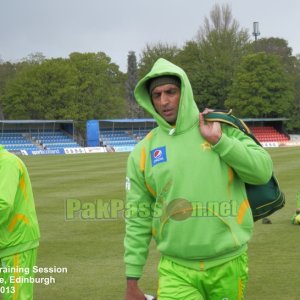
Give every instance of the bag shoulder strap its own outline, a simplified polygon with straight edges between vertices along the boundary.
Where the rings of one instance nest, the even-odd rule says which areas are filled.
[[[252,133],[248,126],[244,123],[244,121],[236,117],[232,114],[232,110],[231,109],[227,111],[219,110],[213,110],[215,111],[209,113],[205,116],[205,120],[207,121],[216,122],[220,122],[228,124],[240,130],[253,139],[258,145],[262,146],[260,143]]]

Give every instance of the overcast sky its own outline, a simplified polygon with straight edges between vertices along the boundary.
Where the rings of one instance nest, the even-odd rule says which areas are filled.
[[[293,54],[300,54],[300,36],[299,32],[300,24],[300,0],[240,0],[222,1],[200,0],[151,0],[147,1],[143,0],[0,0],[0,58],[5,61],[15,61],[21,59],[34,52],[42,52],[47,58],[56,57],[66,57],[73,52],[105,52],[125,73],[127,68],[127,56],[129,51],[135,51],[137,58],[147,43],[165,42],[180,47],[188,40],[193,39],[198,30],[203,24],[204,17],[208,17],[214,4],[230,4],[234,19],[239,22],[241,28],[248,29],[251,34],[253,30],[253,22],[258,21],[261,33],[260,38],[277,37],[286,39],[293,50]]]

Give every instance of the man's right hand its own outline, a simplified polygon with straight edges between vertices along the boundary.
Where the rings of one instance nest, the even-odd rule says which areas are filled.
[[[127,287],[125,296],[125,300],[145,300],[145,297],[143,292],[139,289],[138,284],[138,280],[130,279],[128,279],[127,282]]]
[[[205,115],[206,115],[211,112],[213,112],[213,110],[206,108],[205,109],[201,114],[200,112],[199,118],[200,132],[203,137],[211,144],[213,145],[217,144],[222,134],[221,126],[219,122],[205,122]]]

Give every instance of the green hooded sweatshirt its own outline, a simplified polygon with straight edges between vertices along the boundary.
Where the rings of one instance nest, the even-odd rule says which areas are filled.
[[[199,129],[199,112],[193,97],[192,89],[186,74],[182,69],[163,59],[159,59],[148,74],[138,82],[135,92],[135,96],[139,104],[152,114],[158,124],[132,151],[128,159],[126,185],[126,233],[124,242],[125,252],[126,276],[138,278],[142,275],[143,268],[147,259],[149,243],[153,237],[161,254],[178,263],[197,270],[203,270],[221,264],[238,256],[245,251],[253,229],[253,221],[244,183],[261,184],[266,183],[272,175],[272,161],[267,152],[241,131],[230,126],[222,125],[222,136],[216,145],[210,145],[201,135]],[[177,118],[175,127],[167,123],[154,109],[147,87],[148,79],[162,75],[175,75],[181,79],[181,93]]]
[[[38,247],[39,243],[40,233],[35,208],[31,185],[28,173],[25,165],[17,156],[7,151],[0,144],[0,258],[29,250]]]

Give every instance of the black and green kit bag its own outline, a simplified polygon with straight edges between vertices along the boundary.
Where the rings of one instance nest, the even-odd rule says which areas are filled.
[[[276,211],[282,208],[285,204],[285,198],[284,194],[280,189],[278,181],[273,173],[271,178],[268,183],[261,185],[254,185],[245,183],[248,199],[252,212],[254,221],[256,221],[272,214]],[[256,138],[252,135],[250,130],[244,122],[231,114],[231,110],[227,112],[215,111],[208,113],[205,117],[205,121],[213,121],[222,122],[230,125],[234,127],[239,129],[254,140],[258,145],[262,146]]]

